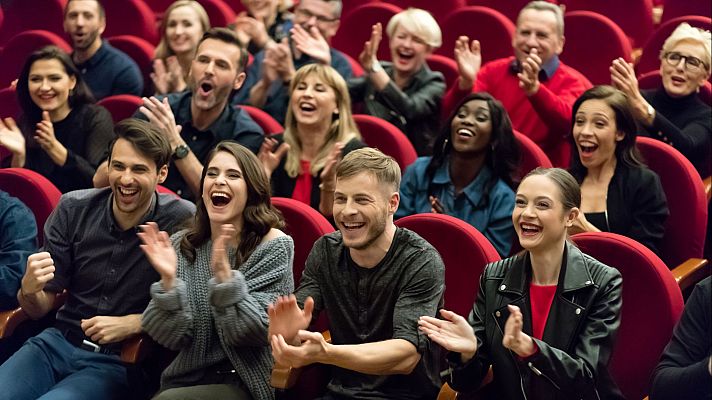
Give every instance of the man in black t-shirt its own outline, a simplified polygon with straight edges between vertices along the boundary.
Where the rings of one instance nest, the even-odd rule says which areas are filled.
[[[439,388],[438,368],[439,348],[417,329],[418,314],[434,315],[443,302],[444,280],[444,265],[437,251],[416,233],[394,226],[393,217],[399,203],[400,169],[394,160],[375,149],[363,148],[349,153],[337,167],[333,209],[335,222],[340,231],[324,236],[316,242],[309,256],[296,296],[282,297],[269,308],[270,325],[269,335],[275,360],[278,364],[298,367],[316,362],[335,366],[326,399],[362,397],[387,399],[433,399]],[[304,330],[322,309],[328,314],[332,343],[326,343],[321,334]]]

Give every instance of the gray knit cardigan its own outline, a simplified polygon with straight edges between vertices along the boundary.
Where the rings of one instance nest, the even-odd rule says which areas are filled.
[[[292,269],[294,246],[292,238],[288,236],[281,236],[260,244],[246,261],[235,270],[230,280],[219,284],[212,276],[210,264],[212,240],[197,249],[195,263],[190,262],[180,253],[179,244],[186,231],[181,231],[170,237],[178,256],[176,287],[166,292],[158,281],[151,286],[151,300],[142,317],[142,328],[160,344],[179,353],[175,359],[162,374],[161,391],[173,387],[200,384],[204,369],[225,360],[227,356],[254,399],[274,399],[274,390],[268,385],[273,361],[267,337],[268,323],[267,306],[279,295],[292,293],[294,288]],[[229,258],[234,266],[234,251]]]

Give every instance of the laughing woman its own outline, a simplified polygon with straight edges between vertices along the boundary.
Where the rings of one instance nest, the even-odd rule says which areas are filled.
[[[0,122],[0,144],[8,149],[12,154],[11,166],[28,168],[45,176],[63,193],[74,190],[92,187],[92,178],[99,163],[103,160],[105,152],[114,136],[111,114],[104,108],[94,104],[94,99],[79,71],[65,52],[54,46],[48,46],[31,54],[21,70],[17,85],[17,94],[22,114],[18,125],[11,117]]]
[[[280,213],[271,205],[269,183],[257,158],[251,151],[236,143],[221,142],[207,158],[201,181],[202,196],[197,203],[197,211],[193,227],[177,233],[170,238],[153,223],[141,227],[142,249],[162,279],[151,287],[152,300],[143,315],[143,329],[159,343],[180,353],[162,374],[160,399],[274,399],[274,392],[268,382],[273,363],[267,338],[267,306],[279,296],[293,291],[292,263],[293,259],[293,240],[279,230],[283,223]]]
[[[451,369],[448,384],[460,393],[477,390],[491,365],[494,375],[490,389],[494,398],[525,399],[624,399],[606,369],[620,322],[622,279],[619,272],[582,253],[577,247],[567,241],[567,230],[576,221],[581,201],[581,192],[575,179],[564,170],[537,168],[526,176],[518,187],[512,219],[524,253],[488,265],[480,278],[479,292],[468,319],[446,310],[441,310],[442,320],[424,315],[419,322],[420,329],[432,340],[447,349]]]
[[[326,216],[331,216],[336,180],[336,165],[340,159],[351,151],[366,146],[361,141],[361,136],[351,114],[351,102],[345,82],[338,72],[331,67],[315,63],[306,65],[297,71],[290,85],[290,102],[286,117],[285,132],[266,139],[259,152],[259,157],[267,173],[271,178],[273,196],[289,197],[310,205]]]
[[[363,102],[365,113],[379,117],[395,125],[409,137],[419,155],[432,155],[432,143],[439,127],[440,104],[445,88],[444,76],[440,73],[430,70],[425,59],[442,44],[441,31],[435,19],[425,10],[410,8],[393,16],[387,26],[392,62],[379,62],[376,57],[382,35],[382,28],[380,23],[373,26],[371,35],[358,59],[366,73],[364,77],[349,79],[349,90],[355,104]]]
[[[512,175],[519,163],[519,148],[514,136],[509,118],[501,103],[486,93],[475,93],[464,98],[444,125],[440,136],[436,141],[433,157],[421,157],[408,167],[402,179],[400,189],[401,203],[394,217],[398,218],[413,214],[433,212],[448,214],[468,222],[484,234],[502,256],[509,254],[514,234],[511,218],[514,201]]]
[[[627,236],[655,251],[664,234],[664,225],[669,213],[664,192],[658,176],[644,165],[636,146],[636,123],[628,105],[627,95],[611,86],[597,86],[586,91],[573,105],[572,147],[577,154],[572,155],[570,172],[580,182],[582,195],[581,212],[570,233],[605,231]]]

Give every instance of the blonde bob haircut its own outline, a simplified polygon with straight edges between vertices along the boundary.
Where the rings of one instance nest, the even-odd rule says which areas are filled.
[[[360,133],[353,119],[351,111],[351,101],[346,82],[338,72],[331,67],[313,62],[302,67],[297,71],[292,80],[289,89],[290,99],[295,89],[307,76],[314,75],[334,91],[338,112],[332,113],[332,120],[327,133],[325,142],[319,150],[315,159],[311,162],[310,171],[311,175],[316,176],[319,171],[323,169],[327,158],[336,142],[347,143],[353,139],[361,139]],[[285,120],[284,142],[289,144],[290,148],[286,155],[285,168],[288,175],[294,178],[300,174],[300,157],[302,150],[302,144],[298,134],[297,124],[290,101]]]
[[[159,28],[161,36],[160,42],[156,48],[154,58],[164,60],[168,57],[176,54],[170,47],[167,42],[166,33],[170,14],[177,8],[187,6],[194,10],[203,28],[203,34],[211,28],[208,15],[202,5],[195,0],[177,0],[170,5],[164,12]]]
[[[711,46],[712,38],[710,31],[705,30],[690,26],[688,23],[684,22],[679,25],[665,41],[660,54],[660,59],[662,60],[665,54],[671,51],[679,42],[692,42],[703,47],[705,55],[702,60],[705,65],[705,70],[710,73],[712,62]]]
[[[439,25],[430,13],[424,10],[416,8],[408,8],[392,17],[388,23],[386,30],[388,36],[392,39],[398,26],[400,26],[413,35],[423,40],[429,46],[433,49],[439,48],[442,44],[442,34]]]

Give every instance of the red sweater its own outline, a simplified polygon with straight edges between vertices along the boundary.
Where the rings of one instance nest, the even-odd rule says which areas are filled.
[[[501,101],[508,112],[514,128],[535,141],[549,156],[555,165],[568,164],[568,143],[566,139],[570,133],[572,105],[579,96],[592,85],[587,78],[577,71],[561,62],[555,73],[547,80],[541,82],[538,92],[529,98],[520,87],[516,73],[511,72],[510,65],[515,58],[513,57],[495,60],[485,64],[478,73],[475,84],[471,91],[461,90],[457,84],[452,86],[443,99],[443,111],[448,114],[452,112],[457,103],[471,92],[484,91]]]

